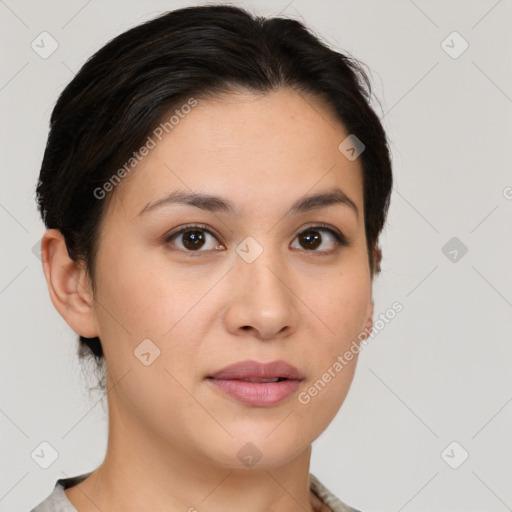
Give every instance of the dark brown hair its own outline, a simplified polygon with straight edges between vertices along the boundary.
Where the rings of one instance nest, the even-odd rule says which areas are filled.
[[[363,168],[364,213],[369,263],[372,276],[380,271],[380,250],[377,243],[386,218],[392,186],[392,171],[387,139],[379,119],[370,105],[372,95],[370,82],[359,61],[332,49],[321,41],[299,21],[281,17],[267,18],[255,16],[243,9],[229,5],[207,5],[174,10],[126,31],[109,42],[88,60],[60,95],[51,115],[50,131],[43,159],[36,193],[39,210],[46,227],[60,230],[65,238],[68,253],[73,260],[84,262],[94,287],[94,265],[101,220],[113,192],[102,200],[93,192],[105,184],[144,143],[148,136],[175,108],[191,97],[206,98],[236,89],[262,94],[285,87],[313,95],[330,107],[346,130],[364,143],[365,148],[359,157]],[[79,337],[79,356],[93,355],[99,365],[103,362],[103,353],[100,339]]]

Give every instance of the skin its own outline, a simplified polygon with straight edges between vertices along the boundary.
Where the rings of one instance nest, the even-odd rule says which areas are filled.
[[[106,360],[109,418],[108,450],[103,464],[82,483],[67,490],[66,495],[80,512],[103,510],[193,510],[213,512],[313,511],[321,508],[309,490],[308,477],[312,442],[324,431],[340,409],[353,379],[358,355],[307,404],[299,403],[297,394],[311,387],[365,329],[371,329],[373,312],[372,288],[364,226],[362,169],[359,160],[349,161],[337,148],[348,134],[327,107],[314,98],[285,88],[262,96],[249,93],[235,93],[200,102],[117,187],[102,223],[96,268],[96,294],[83,267],[69,258],[60,231],[48,229],[42,240],[43,266],[53,304],[74,331],[87,337],[100,336]],[[306,376],[297,393],[279,405],[268,407],[246,406],[216,389],[204,377],[232,363],[248,359],[264,362],[282,359],[297,367]],[[174,203],[137,216],[147,203],[164,197],[175,189],[213,194],[230,200],[241,210],[237,216]],[[357,206],[358,216],[348,206],[338,204],[293,215],[287,213],[292,203],[303,195],[325,191],[332,186],[340,187]],[[207,224],[216,236],[205,233],[205,244],[195,251],[187,248],[184,234],[166,243],[163,236],[190,223]],[[349,240],[348,247],[337,246],[334,237],[321,229],[322,246],[311,249],[297,236],[318,222],[341,231]],[[134,356],[134,349],[147,337],[160,349],[160,355],[147,367]],[[235,247],[251,235],[264,250],[250,265],[237,254]],[[250,469],[239,460],[236,453],[249,441],[261,451],[261,459]]]

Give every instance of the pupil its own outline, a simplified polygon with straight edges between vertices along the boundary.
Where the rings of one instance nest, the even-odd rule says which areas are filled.
[[[321,237],[318,233],[317,231],[308,231],[306,235],[302,236],[302,240],[306,242],[307,246],[314,249],[318,247],[320,245],[321,241]]]
[[[190,230],[192,231],[187,231],[188,235],[184,236],[184,246],[190,249],[195,249],[202,246],[202,243],[204,243],[204,237],[202,232],[197,230]]]

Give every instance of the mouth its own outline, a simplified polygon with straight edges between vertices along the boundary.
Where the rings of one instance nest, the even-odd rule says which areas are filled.
[[[277,361],[269,363],[259,363],[255,361],[244,361],[230,365],[206,378],[216,389],[221,391],[223,395],[227,395],[246,405],[262,407],[278,405],[290,397],[297,390],[305,376],[295,367],[283,361]]]
[[[256,361],[249,360],[235,363],[228,366],[208,376],[208,378],[227,380],[242,380],[252,382],[277,382],[283,380],[303,380],[304,376],[296,367],[284,361],[280,360],[267,363],[260,363]]]
[[[252,378],[232,379],[223,379],[226,380],[238,380],[246,382],[261,383],[276,382],[280,382],[286,380],[291,380],[284,377],[276,377],[274,378],[265,379],[261,378]]]

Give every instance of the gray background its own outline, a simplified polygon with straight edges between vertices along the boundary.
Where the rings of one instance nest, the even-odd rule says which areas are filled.
[[[396,183],[387,227],[382,239],[384,255],[382,273],[375,282],[376,318],[398,300],[405,309],[363,349],[352,388],[339,414],[314,445],[311,472],[343,500],[364,511],[512,511],[512,398],[511,373],[512,353],[511,220],[512,4],[511,0],[453,1],[279,1],[239,2],[260,14],[292,16],[303,20],[328,42],[364,61],[372,71],[374,90],[382,105],[381,117],[391,140]],[[92,470],[103,461],[107,428],[104,405],[86,391],[87,380],[75,356],[76,336],[52,307],[40,262],[33,250],[45,230],[35,207],[34,190],[48,132],[49,117],[58,95],[88,57],[119,33],[162,12],[197,2],[159,1],[26,1],[0,0],[0,35],[4,49],[0,74],[0,103],[2,111],[0,220],[2,231],[0,289],[2,335],[0,425],[2,439],[0,507],[3,511],[24,512],[50,494],[56,479]],[[48,469],[41,468],[30,455],[45,440],[60,454]],[[30,45],[45,30],[59,43],[55,52],[44,60]],[[456,30],[470,46],[461,54],[463,40],[450,34]],[[454,246],[443,247],[454,236]]]

